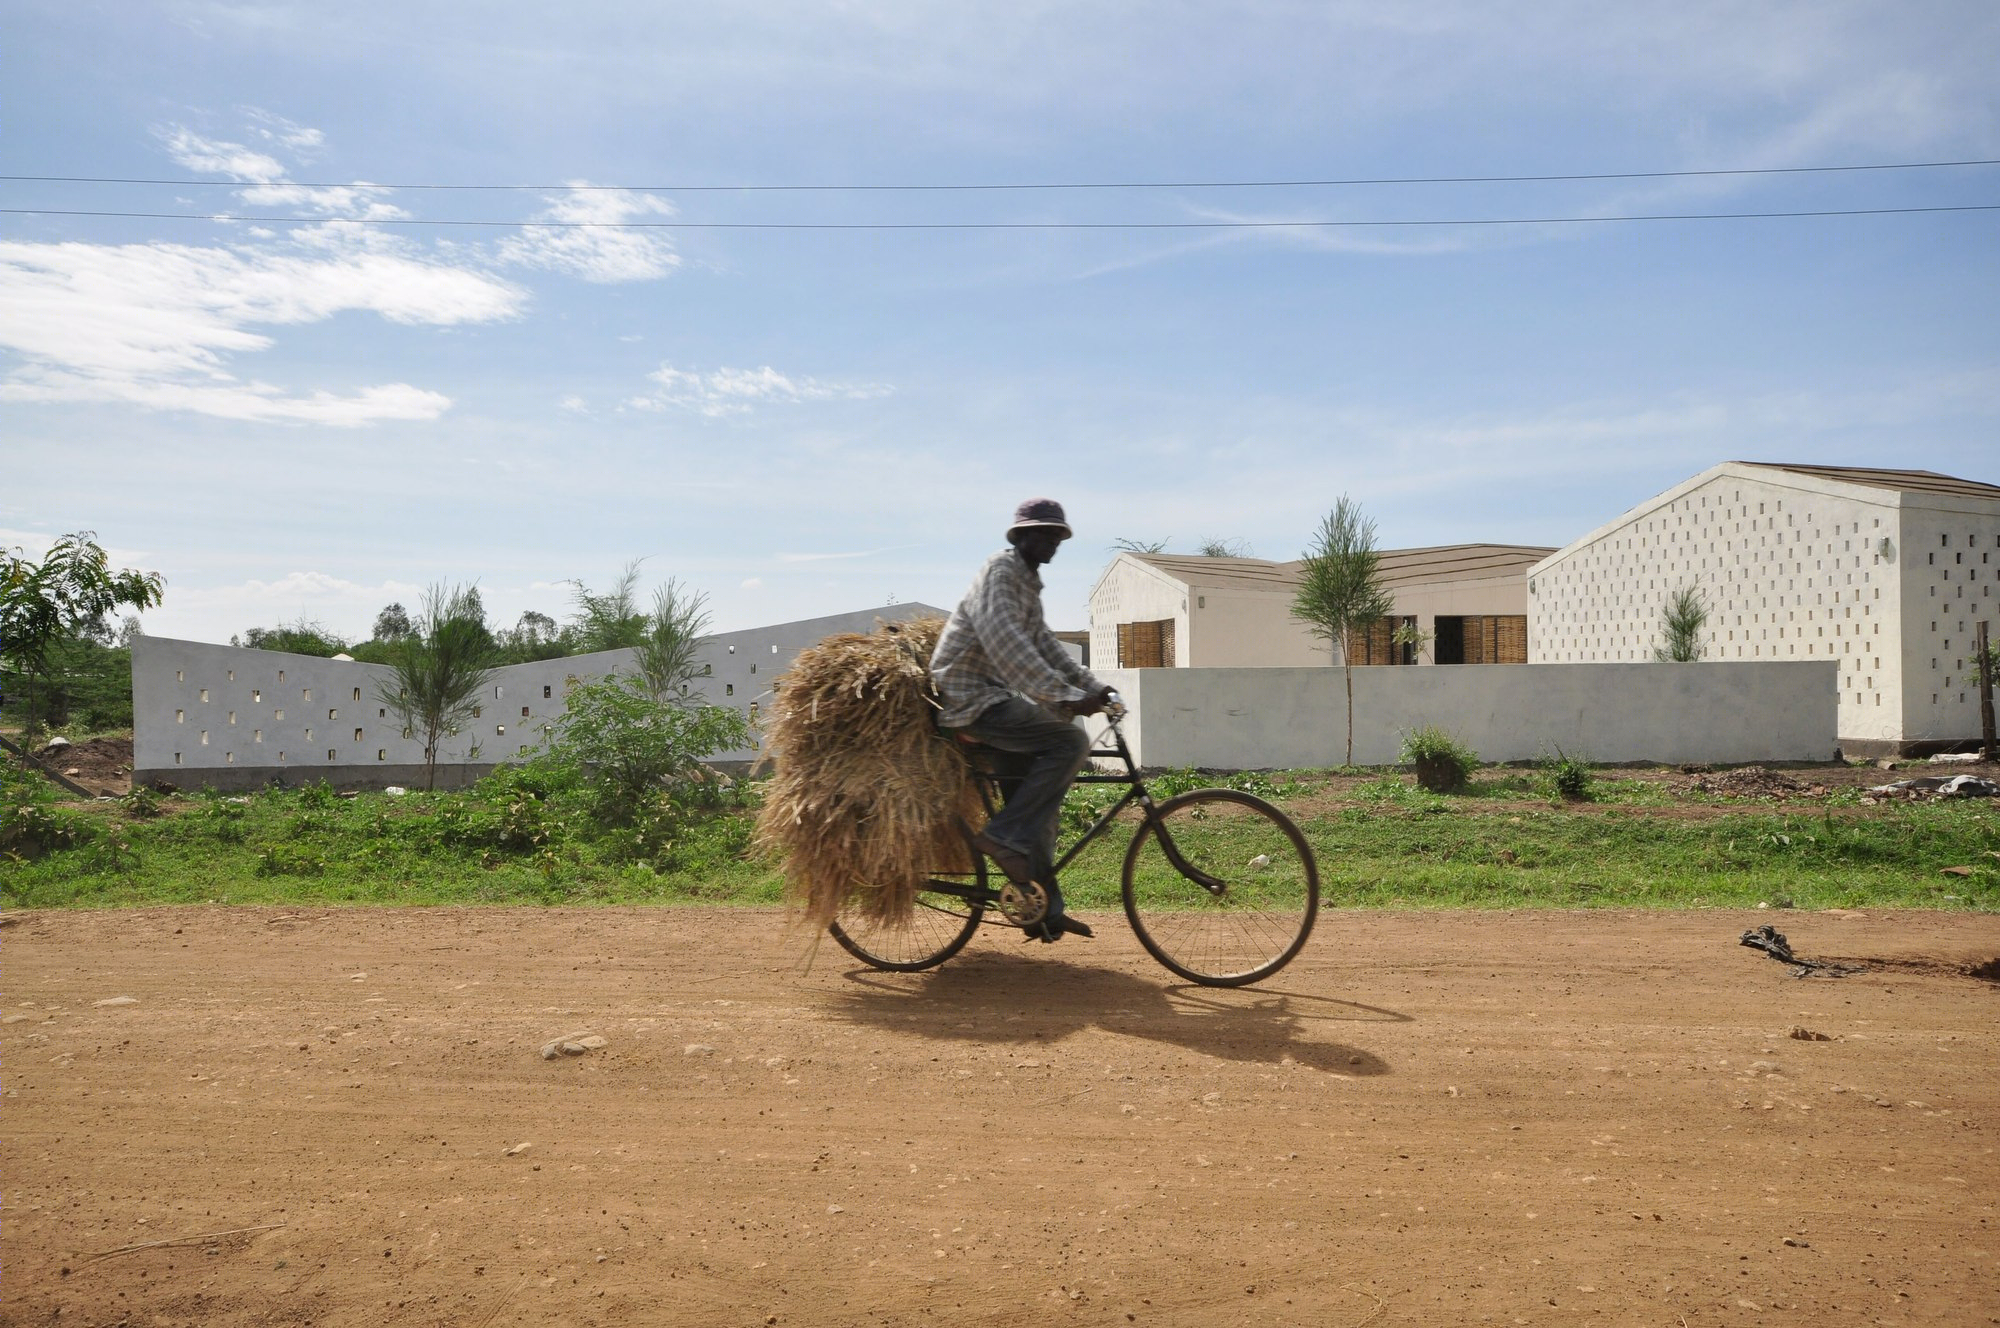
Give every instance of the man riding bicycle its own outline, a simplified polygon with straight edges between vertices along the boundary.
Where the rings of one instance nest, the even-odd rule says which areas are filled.
[[[990,556],[951,616],[932,654],[931,673],[942,699],[941,727],[967,735],[1000,754],[1001,774],[1009,788],[1004,807],[973,840],[977,848],[995,861],[1016,886],[1040,885],[1047,894],[1047,910],[1036,934],[1050,942],[1065,934],[1092,936],[1089,926],[1067,916],[1052,866],[1061,804],[1068,787],[1089,756],[1090,737],[1072,720],[1101,712],[1113,691],[1073,659],[1047,629],[1042,609],[1039,571],[1072,533],[1060,504],[1045,497],[1022,502],[1006,535],[1010,548]]]

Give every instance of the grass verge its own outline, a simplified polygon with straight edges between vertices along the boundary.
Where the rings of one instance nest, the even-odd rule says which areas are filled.
[[[339,796],[323,786],[246,795],[161,798],[145,791],[118,802],[62,803],[47,785],[11,771],[0,807],[0,902],[9,907],[111,907],[208,902],[231,904],[775,904],[783,899],[780,868],[750,851],[753,787],[722,807],[672,809],[617,827],[602,826],[576,797],[537,791],[504,773],[465,793]],[[1391,776],[1355,784],[1334,798],[1310,772],[1231,780],[1293,812],[1318,856],[1324,901],[1330,907],[1903,907],[1980,910],[2000,908],[2000,814],[1980,801],[1857,807],[1837,796],[1809,809],[1705,804],[1701,817],[1658,787],[1602,781],[1595,806],[1523,806],[1531,781],[1482,783],[1469,797],[1426,794]],[[1117,827],[1065,872],[1064,888],[1075,907],[1116,908],[1127,827]],[[1078,828],[1116,792],[1100,786],[1073,793],[1065,820]],[[1178,772],[1154,782],[1159,795],[1208,781]]]

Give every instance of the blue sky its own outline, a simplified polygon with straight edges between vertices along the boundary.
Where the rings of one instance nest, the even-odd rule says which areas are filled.
[[[2000,158],[2000,6],[1971,3],[1508,3],[518,4],[7,1],[5,175],[179,180],[163,185],[6,181],[8,209],[311,218],[311,224],[10,214],[0,232],[0,543],[38,551],[64,531],[93,528],[121,562],[163,572],[169,588],[147,631],[206,640],[306,616],[353,637],[428,582],[477,580],[497,626],[530,608],[563,617],[569,577],[601,587],[629,559],[707,593],[718,630],[919,599],[949,607],[1023,496],[1060,497],[1078,533],[1047,573],[1051,622],[1076,627],[1114,539],[1240,539],[1259,557],[1294,558],[1341,493],[1361,502],[1387,548],[1471,540],[1558,545],[1722,459],[1920,467],[2000,483],[2000,212],[1579,224],[1134,229],[1102,223],[1443,220],[2000,205],[2000,167],[1519,183],[1216,188],[1226,182],[1743,170]],[[1066,184],[1164,181],[1150,189],[904,190],[769,186]],[[649,229],[353,224],[353,220],[674,222]],[[1012,229],[726,229],[731,223],[1016,223]]]

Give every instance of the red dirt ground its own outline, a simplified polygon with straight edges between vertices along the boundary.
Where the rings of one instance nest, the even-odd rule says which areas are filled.
[[[823,944],[806,967],[803,938],[772,913],[695,910],[301,910],[194,908],[6,917],[4,1324],[349,1325],[936,1324],[1975,1324],[2000,1322],[1999,987],[1967,971],[2000,955],[2000,917],[1926,914],[1329,913],[1300,961],[1263,987],[1234,992],[1178,987],[1108,915],[1096,941],[1021,948],[996,931],[932,975],[877,975]],[[1776,919],[1800,955],[1875,962],[1859,976],[1801,980],[1736,937]],[[607,1043],[580,1056],[542,1059],[548,1040],[588,1032]]]

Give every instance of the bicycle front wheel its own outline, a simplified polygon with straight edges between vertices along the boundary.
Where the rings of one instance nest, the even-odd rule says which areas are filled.
[[[1224,789],[1198,789],[1164,801],[1136,832],[1125,857],[1122,888],[1124,908],[1139,941],[1156,960],[1182,978],[1208,986],[1242,986],[1272,975],[1296,956],[1311,934],[1320,898],[1315,856],[1299,830],[1280,810],[1252,795]]]

